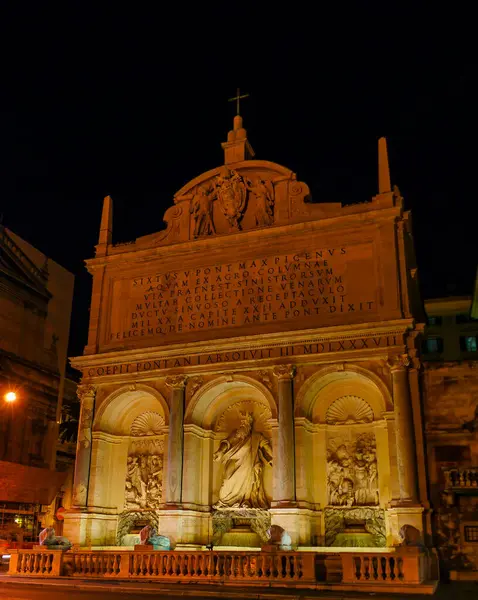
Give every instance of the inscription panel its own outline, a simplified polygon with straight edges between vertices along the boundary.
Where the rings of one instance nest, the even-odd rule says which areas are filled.
[[[377,311],[377,298],[372,242],[350,246],[338,246],[330,248],[313,248],[296,254],[292,253],[257,257],[252,259],[145,274],[113,282],[110,328],[106,333],[106,344],[136,343],[143,339],[159,344],[188,335],[192,337],[199,332],[228,329],[253,328],[255,333],[271,325],[301,328],[334,325],[343,322],[371,320]]]

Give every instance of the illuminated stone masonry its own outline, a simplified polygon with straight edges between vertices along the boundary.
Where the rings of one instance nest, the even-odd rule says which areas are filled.
[[[255,160],[239,119],[224,146],[226,164],[194,178],[174,196],[174,205],[165,213],[166,229],[128,244],[112,245],[112,199],[105,198],[97,255],[87,263],[94,282],[86,354],[71,361],[83,373],[81,438],[89,441],[88,449],[79,443],[76,468],[77,504],[65,519],[65,534],[77,545],[133,545],[140,530],[148,524],[171,541],[171,548],[197,550],[212,547],[261,548],[279,531],[289,547],[382,547],[400,544],[400,530],[405,524],[416,528],[424,541],[429,536],[419,403],[417,346],[421,330],[414,304],[416,286],[409,218],[400,196],[384,183],[385,154],[381,152],[381,190],[370,202],[351,206],[311,203],[309,188],[289,170],[271,162]]]

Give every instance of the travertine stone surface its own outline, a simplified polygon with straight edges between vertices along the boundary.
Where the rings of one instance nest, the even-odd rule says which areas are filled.
[[[407,378],[405,367],[389,366],[389,358],[406,354],[416,361],[417,334],[412,299],[417,282],[408,272],[414,265],[410,220],[399,194],[385,188],[368,203],[349,205],[312,203],[309,188],[288,169],[269,161],[255,160],[241,118],[236,118],[224,146],[225,164],[197,176],[178,191],[165,215],[166,229],[125,244],[112,245],[112,199],[106,199],[96,257],[86,262],[93,277],[90,329],[85,355],[71,360],[83,374],[83,385],[97,386],[89,461],[79,445],[78,480],[89,488],[88,497],[68,519],[69,538],[76,542],[98,545],[146,525],[151,524],[176,547],[201,547],[212,542],[218,522],[224,530],[224,539],[243,541],[257,539],[251,521],[254,510],[269,515],[260,522],[279,526],[290,535],[292,546],[323,546],[336,537],[338,527],[348,544],[351,538],[341,511],[384,516],[383,538],[393,545],[395,530],[409,517],[418,529],[422,506],[390,509],[392,499],[418,503],[415,475],[423,478],[424,468],[413,470],[416,459],[413,438],[421,423],[415,404],[419,394],[417,378]],[[387,187],[382,163],[380,185]],[[247,511],[232,517],[228,511]],[[89,479],[83,467],[89,463]]]

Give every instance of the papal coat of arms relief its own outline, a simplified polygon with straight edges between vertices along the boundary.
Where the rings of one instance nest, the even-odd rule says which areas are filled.
[[[246,207],[247,195],[247,189],[246,184],[243,178],[237,171],[228,169],[226,166],[222,173],[216,177],[215,183],[216,193],[218,199],[223,213],[231,227],[241,229],[240,222],[241,221]]]
[[[274,225],[274,214],[275,196],[273,182],[258,176],[252,180],[243,176],[235,170],[224,167],[214,179],[199,185],[193,194],[189,211],[194,221],[193,230],[194,239],[216,233],[214,218],[213,203],[217,201],[223,214],[232,230],[242,230],[241,222],[249,205],[253,215],[255,226],[263,227]]]

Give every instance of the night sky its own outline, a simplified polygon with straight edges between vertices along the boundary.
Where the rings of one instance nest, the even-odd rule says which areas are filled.
[[[234,105],[226,100],[235,94],[236,87],[250,94],[241,111],[257,158],[274,161],[291,169],[310,186],[314,201],[353,203],[369,200],[377,191],[377,139],[384,135],[388,140],[392,177],[412,211],[420,280],[424,297],[471,294],[476,267],[476,221],[471,217],[476,200],[476,108],[477,66],[473,59],[473,37],[451,25],[448,12],[440,23],[414,2],[412,19],[406,7],[393,12],[378,11],[372,3],[337,4],[337,13],[317,14],[291,6],[281,15],[278,10],[249,11],[241,3],[220,4],[220,10],[168,6],[167,14],[154,3],[128,4],[124,13],[119,10],[120,3],[13,3],[2,3],[0,18],[2,61],[0,105],[0,208],[4,224],[77,275],[69,355],[81,354],[86,342],[90,281],[82,260],[92,257],[97,240],[103,196],[111,194],[114,204],[114,242],[126,241],[163,229],[162,217],[175,192],[196,175],[223,162],[221,145],[233,123]]]

